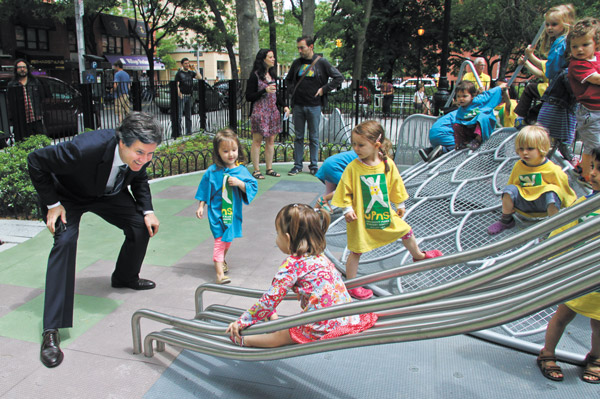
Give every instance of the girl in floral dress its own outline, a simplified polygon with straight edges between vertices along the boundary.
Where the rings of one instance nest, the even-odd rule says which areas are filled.
[[[280,266],[269,290],[264,293],[262,297],[235,322],[231,323],[227,330],[233,342],[242,346],[263,347],[276,347],[296,343],[304,343],[364,331],[375,324],[377,316],[371,313],[320,321],[271,333],[256,335],[241,335],[242,330],[265,318],[277,319],[276,308],[291,288],[298,296],[303,313],[314,310],[351,302],[351,298],[339,273],[331,262],[323,253],[325,246],[325,234],[330,221],[329,213],[317,211],[305,204],[290,204],[280,210],[275,221],[277,233],[276,243],[280,250],[289,255]]]

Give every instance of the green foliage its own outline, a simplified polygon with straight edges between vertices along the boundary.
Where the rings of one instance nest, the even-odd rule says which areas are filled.
[[[50,140],[47,136],[41,135],[37,135],[28,138],[24,141],[18,142],[13,146],[6,149],[0,153],[0,217],[16,217],[29,219],[37,216],[37,194],[30,180],[27,167],[27,155],[33,150],[44,147],[51,144]]]

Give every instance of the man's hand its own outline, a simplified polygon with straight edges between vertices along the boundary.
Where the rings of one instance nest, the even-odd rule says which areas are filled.
[[[48,210],[47,219],[46,225],[51,234],[54,235],[55,233],[55,226],[58,219],[60,216],[60,220],[65,224],[67,223],[66,212],[65,208],[61,205],[57,206]]]
[[[160,222],[159,221],[154,213],[150,213],[144,216],[144,221],[148,230],[150,238],[151,237],[153,237],[158,231]]]

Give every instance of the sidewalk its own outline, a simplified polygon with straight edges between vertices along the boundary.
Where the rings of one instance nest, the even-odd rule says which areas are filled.
[[[445,338],[329,352],[277,361],[246,362],[221,359],[171,347],[151,358],[133,354],[130,322],[133,311],[146,308],[186,318],[194,318],[194,288],[215,278],[211,258],[213,240],[206,221],[195,218],[196,202],[193,197],[201,177],[200,172],[158,180],[151,184],[156,212],[161,222],[159,234],[151,240],[141,275],[157,282],[157,289],[139,292],[110,288],[110,277],[122,239],[122,233],[93,214],[86,214],[82,219],[78,252],[74,328],[61,330],[65,361],[56,369],[46,369],[39,360],[45,268],[52,238],[43,225],[18,222],[15,230],[4,232],[10,222],[0,223],[0,238],[19,236],[22,243],[1,245],[0,257],[0,398],[191,398],[523,398],[598,398],[598,387],[579,381],[580,368],[564,364],[565,382],[555,384],[542,377],[535,364],[535,357],[463,335]],[[290,178],[287,174],[292,165],[280,164],[274,167],[283,177],[260,180],[257,198],[244,211],[244,237],[235,241],[227,257],[233,285],[266,290],[284,256],[275,245],[274,217],[281,207],[291,202],[314,203],[325,187],[307,172]],[[248,308],[253,301],[217,294],[206,295],[207,302]],[[145,319],[142,324],[143,336],[166,327]],[[289,302],[283,309],[283,314],[296,313],[298,304]]]

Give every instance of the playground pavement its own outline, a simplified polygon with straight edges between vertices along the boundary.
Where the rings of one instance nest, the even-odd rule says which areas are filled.
[[[0,398],[262,398],[600,398],[600,388],[580,381],[581,368],[564,364],[565,382],[552,382],[542,377],[536,366],[534,356],[463,335],[431,340],[357,348],[273,361],[248,362],[217,358],[169,346],[152,358],[132,354],[131,314],[142,307],[188,318],[194,315],[194,289],[201,284],[215,281],[211,258],[212,238],[207,221],[195,218],[196,201],[194,195],[202,173],[193,173],[154,181],[151,185],[156,213],[161,222],[159,233],[151,241],[140,276],[156,281],[157,289],[139,292],[110,288],[110,277],[122,238],[121,232],[91,213],[83,216],[78,251],[74,327],[61,332],[65,361],[56,369],[47,369],[39,361],[45,268],[52,237],[40,222],[0,221],[0,239],[8,243],[0,246]],[[258,196],[244,211],[244,237],[235,241],[227,255],[232,284],[252,288],[266,289],[284,256],[275,245],[274,217],[283,205],[293,202],[314,203],[325,187],[308,173],[287,177],[291,165],[281,164],[275,168],[283,177],[260,180]],[[217,303],[248,308],[252,301],[218,294],[207,295],[206,304]],[[143,334],[162,329],[163,325],[145,319],[142,323]],[[297,305],[287,303],[282,314],[295,314]]]

